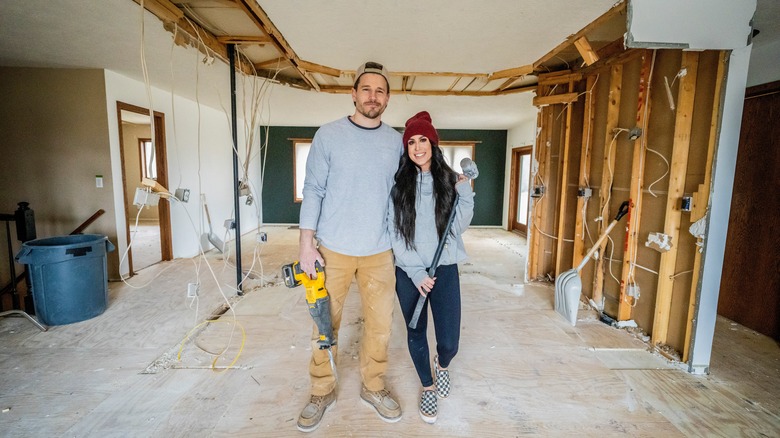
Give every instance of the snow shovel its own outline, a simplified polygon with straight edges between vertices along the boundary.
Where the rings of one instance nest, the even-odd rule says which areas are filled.
[[[584,257],[581,262],[575,269],[571,269],[561,274],[556,278],[555,285],[555,310],[570,322],[572,326],[576,326],[577,315],[582,287],[581,279],[579,273],[588,262],[603,241],[622,217],[628,213],[629,209],[629,201],[624,201],[621,205],[614,220],[607,227],[597,241]]]
[[[208,233],[204,233],[201,237],[201,248],[207,248],[210,242],[221,254],[223,252],[224,244],[219,238],[213,231],[210,216],[205,197],[202,193],[201,198],[202,202],[205,212],[209,229]]]

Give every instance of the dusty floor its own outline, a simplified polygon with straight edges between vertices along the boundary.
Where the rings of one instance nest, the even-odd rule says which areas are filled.
[[[592,313],[583,309],[575,328],[553,311],[553,287],[548,284],[522,284],[526,240],[497,229],[471,229],[465,236],[471,260],[461,266],[464,310],[460,353],[451,365],[453,384],[451,397],[440,402],[439,421],[434,425],[423,424],[417,412],[419,384],[407,353],[400,311],[396,313],[387,384],[402,404],[404,415],[399,423],[387,424],[360,401],[356,351],[360,338],[359,296],[352,292],[347,302],[340,337],[338,402],[311,436],[616,436],[780,436],[780,350],[774,341],[723,319],[718,321],[711,376],[691,376],[677,364],[648,351],[648,346],[636,337],[597,321]],[[246,282],[243,296],[237,297],[230,288],[236,273],[214,250],[208,254],[210,266],[192,259],[161,263],[144,270],[127,284],[110,283],[110,307],[99,317],[41,332],[22,317],[0,319],[0,433],[4,436],[197,437],[204,436],[303,436],[294,425],[309,392],[307,370],[311,324],[301,288],[289,289],[281,284],[280,267],[297,257],[297,230],[268,226],[268,242],[254,248],[254,235],[244,236],[244,269],[252,269],[254,279]],[[196,303],[185,296],[188,282],[200,282],[202,294]],[[223,313],[214,324],[201,323],[213,313]],[[227,298],[223,298],[212,275],[212,270]]]

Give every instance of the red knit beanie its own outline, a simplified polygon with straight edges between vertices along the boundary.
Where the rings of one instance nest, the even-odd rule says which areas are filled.
[[[426,111],[421,111],[406,121],[405,128],[403,135],[403,141],[405,148],[410,138],[415,135],[422,135],[428,138],[431,143],[438,145],[439,141],[438,133],[432,124],[430,114]]]

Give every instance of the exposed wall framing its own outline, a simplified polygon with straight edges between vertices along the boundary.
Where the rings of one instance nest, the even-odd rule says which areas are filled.
[[[582,69],[540,75],[535,104],[541,108],[538,119],[539,134],[533,157],[538,166],[533,181],[541,196],[534,198],[530,235],[529,278],[547,280],[577,265],[604,228],[613,220],[619,204],[630,200],[630,213],[612,231],[595,258],[581,272],[584,295],[600,305],[605,313],[619,320],[632,320],[658,344],[666,345],[685,354],[689,337],[691,291],[696,289],[695,268],[699,255],[695,237],[689,232],[690,225],[705,214],[717,123],[726,52],[715,51],[649,50],[624,50],[584,62]],[[649,242],[650,234],[671,237],[671,246]]]

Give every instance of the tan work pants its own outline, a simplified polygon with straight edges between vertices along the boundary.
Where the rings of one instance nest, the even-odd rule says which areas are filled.
[[[363,383],[369,391],[378,391],[384,388],[384,377],[387,367],[387,352],[390,336],[395,299],[395,276],[392,252],[390,250],[371,256],[357,257],[340,254],[321,246],[319,250],[325,261],[325,286],[329,293],[334,340],[337,340],[342,317],[343,306],[352,281],[356,279],[361,299],[362,313],[364,324],[359,353],[361,379]],[[328,394],[335,388],[336,382],[330,365],[327,351],[317,347],[318,331],[315,323],[312,338],[312,357],[309,368],[312,385],[311,394],[321,396]],[[335,361],[338,351],[338,344],[332,348]]]

